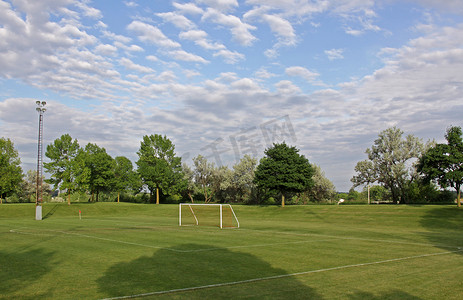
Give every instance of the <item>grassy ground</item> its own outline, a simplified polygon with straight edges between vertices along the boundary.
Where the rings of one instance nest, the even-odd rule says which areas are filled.
[[[43,208],[43,221],[34,221],[35,207],[30,204],[0,205],[0,299],[103,299],[145,294],[146,299],[381,299],[462,299],[463,293],[463,210],[450,206],[407,206],[389,205],[351,206],[288,206],[283,209],[278,207],[233,206],[241,224],[241,229],[221,229],[214,227],[178,227],[178,205],[150,205],[118,203],[99,203],[95,204],[46,204]],[[79,209],[83,216],[79,220]]]

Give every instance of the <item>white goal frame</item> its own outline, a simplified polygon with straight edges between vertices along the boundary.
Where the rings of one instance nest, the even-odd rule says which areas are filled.
[[[218,206],[219,208],[219,227],[223,229],[223,207],[229,207],[235,220],[237,225],[229,228],[239,228],[240,226],[238,219],[231,205],[229,204],[212,204],[208,203],[208,204],[186,203],[179,203],[179,226],[182,226],[182,206],[189,206],[191,212],[195,220],[197,226],[198,224],[199,226],[199,221],[197,218],[192,206]]]

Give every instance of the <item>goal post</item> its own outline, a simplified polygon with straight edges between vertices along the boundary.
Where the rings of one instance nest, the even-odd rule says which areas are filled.
[[[221,228],[239,228],[239,221],[231,205],[229,204],[207,204],[185,203],[179,203],[179,226],[217,226]]]

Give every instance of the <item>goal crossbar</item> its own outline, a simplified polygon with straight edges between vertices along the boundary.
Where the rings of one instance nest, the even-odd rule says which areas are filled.
[[[239,228],[240,225],[237,217],[231,205],[229,204],[209,204],[187,203],[179,203],[179,226],[187,226],[183,220],[187,217],[191,220],[189,225],[202,225],[204,217],[200,216],[200,212],[204,207],[213,208],[218,208],[212,210],[209,214],[208,218],[214,220],[220,228],[226,227],[231,228]],[[225,225],[224,218],[224,213],[227,212],[229,216],[229,223]],[[185,216],[186,213],[189,216]],[[215,213],[218,216],[214,216]],[[185,208],[188,207],[188,209]]]

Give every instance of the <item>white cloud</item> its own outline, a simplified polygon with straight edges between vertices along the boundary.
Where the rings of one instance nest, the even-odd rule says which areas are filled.
[[[226,15],[220,12],[215,9],[210,8],[203,14],[202,20],[209,20],[215,23],[228,27],[234,39],[235,40],[242,45],[246,46],[250,46],[257,39],[250,32],[250,30],[255,30],[256,27],[242,22],[241,19],[236,16],[232,15]]]
[[[310,16],[316,13],[320,13],[327,10],[331,2],[329,1],[311,1],[289,0],[282,1],[280,0],[248,0],[247,3],[250,4],[255,5],[254,9],[258,9],[263,8],[267,10],[279,10],[283,16],[289,16],[287,17],[298,16],[296,17]]]
[[[181,32],[179,35],[180,38],[183,39],[194,41],[195,44],[207,50],[214,50],[225,49],[226,47],[222,44],[218,43],[214,43],[207,39],[207,35],[208,36],[206,32],[201,30],[189,30],[191,31]]]
[[[103,36],[110,39],[123,44],[130,43],[132,39],[130,37],[122,36],[124,35],[119,35],[109,31],[105,30],[104,32],[103,30]]]
[[[267,23],[273,33],[277,36],[278,40],[281,45],[294,45],[296,42],[296,34],[292,25],[291,26],[291,22],[284,18],[280,15],[267,13],[271,8],[267,6],[262,6],[253,9],[244,14],[244,20],[254,21]]]
[[[82,2],[76,2],[75,5],[81,9],[84,13],[85,16],[93,18],[98,19],[102,18],[102,15],[101,11],[95,8],[91,7],[89,7],[86,3]]]
[[[238,1],[236,0],[197,0],[197,2],[201,4],[205,4],[208,6],[223,12],[226,12],[232,10],[237,7],[238,7]]]
[[[148,55],[150,56],[146,56],[146,60],[147,59],[151,61],[156,62],[160,60],[155,56],[153,55]]]
[[[142,73],[153,73],[156,72],[152,69],[148,67],[143,66],[135,63],[129,59],[127,58],[123,58],[119,60],[119,63],[127,69],[130,70],[136,71]]]
[[[193,3],[181,3],[173,2],[173,6],[178,10],[186,14],[190,14],[194,15],[203,14],[204,12],[204,11]]]
[[[151,43],[156,45],[162,48],[179,48],[180,44],[170,39],[164,35],[160,29],[152,25],[144,23],[140,21],[134,21],[127,26],[127,30],[134,32],[141,41]]]
[[[311,71],[303,67],[297,66],[292,66],[294,67],[289,67],[285,69],[285,73],[290,76],[296,76],[304,78],[305,80],[309,82],[313,82],[319,75],[318,73],[314,72]]]
[[[103,22],[100,20],[99,20],[95,26],[97,28],[103,29],[107,29],[108,27],[108,25]]]
[[[290,22],[277,15],[272,15],[266,14],[262,16],[263,20],[268,23],[272,31],[276,34],[278,38],[280,43],[286,45],[294,45],[296,42],[296,35],[292,26]]]
[[[186,69],[188,70],[183,70],[184,75],[188,78],[192,78],[198,76],[199,76],[202,74],[197,71],[193,70]]]
[[[207,32],[200,30],[192,30],[185,32],[181,32],[179,36],[182,39],[192,40],[197,45],[204,49],[209,50],[215,51],[213,54],[214,57],[222,57],[226,63],[230,64],[234,64],[241,60],[245,58],[243,54],[233,51],[228,50],[223,44],[219,43],[214,43],[207,39]]]
[[[222,49],[213,54],[214,57],[222,57],[226,63],[230,64],[234,64],[240,61],[245,59],[244,55],[235,51],[225,50],[227,49]]]
[[[344,57],[343,55],[344,49],[332,49],[328,50],[325,50],[324,52],[327,56],[330,61],[338,59],[343,59]]]
[[[172,12],[167,12],[165,13],[160,13],[156,14],[163,19],[168,22],[170,22],[180,29],[186,30],[191,29],[196,27],[194,23],[184,16],[180,14]]]
[[[190,53],[187,52],[183,50],[174,50],[168,52],[169,56],[177,60],[191,62],[195,62],[202,63],[204,64],[209,62],[200,56]]]
[[[186,39],[195,41],[196,40],[201,40],[206,38],[207,37],[207,33],[205,31],[201,30],[188,30],[190,31],[185,31],[180,33],[179,36],[182,39]]]
[[[118,49],[122,49],[129,53],[132,52],[144,52],[145,50],[139,46],[133,44],[129,46],[123,43],[117,42],[118,41],[114,42],[114,46],[118,48]]]
[[[255,76],[259,78],[268,79],[277,76],[276,74],[270,72],[266,69],[262,67],[255,72]]]
[[[301,92],[300,88],[295,85],[290,81],[286,80],[282,80],[275,84],[275,86],[277,89],[279,94],[284,95],[289,95],[296,94]]]
[[[158,77],[158,80],[163,81],[173,81],[177,79],[177,77],[174,72],[169,70],[170,71],[165,71],[161,73]]]
[[[101,44],[96,47],[95,48],[96,53],[103,55],[114,56],[117,54],[117,49],[115,46],[107,44]]]
[[[231,83],[230,86],[234,89],[236,89],[250,92],[255,93],[261,91],[261,88],[257,82],[250,78],[241,78],[243,79],[239,79]]]
[[[133,8],[138,6],[138,4],[134,1],[124,1],[124,4],[128,7]]]
[[[444,1],[436,0],[412,0],[412,1],[420,4],[428,8],[435,8],[443,12],[448,12],[452,13],[463,14],[463,9],[462,4],[460,0],[448,0]]]

